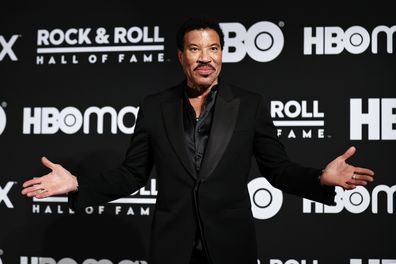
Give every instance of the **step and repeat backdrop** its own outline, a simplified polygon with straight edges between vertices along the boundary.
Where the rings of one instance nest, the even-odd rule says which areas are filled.
[[[127,197],[101,206],[87,207],[81,214],[68,209],[66,195],[40,200],[23,197],[20,193],[25,180],[47,174],[48,170],[40,163],[40,157],[45,156],[81,177],[98,175],[101,171],[115,167],[121,162],[134,128],[140,100],[146,95],[162,90],[179,82],[184,76],[177,60],[175,35],[178,27],[187,17],[205,14],[218,19],[225,34],[224,60],[222,78],[230,82],[265,95],[279,136],[293,160],[305,165],[321,168],[353,144],[358,152],[349,160],[352,164],[373,169],[376,173],[376,180],[368,186],[349,191],[337,188],[336,205],[331,207],[284,193],[272,187],[258,171],[254,161],[248,185],[257,232],[258,264],[369,264],[396,263],[395,193],[396,189],[395,155],[396,143],[396,18],[389,8],[361,4],[349,9],[316,5],[288,7],[285,3],[275,7],[223,6],[217,7],[201,2],[199,7],[173,6],[163,9],[148,3],[137,6],[132,3],[115,2],[110,5],[74,6],[48,6],[29,3],[22,7],[1,8],[0,27],[0,264],[147,264],[150,226],[157,195],[156,178],[154,172],[143,189]]]

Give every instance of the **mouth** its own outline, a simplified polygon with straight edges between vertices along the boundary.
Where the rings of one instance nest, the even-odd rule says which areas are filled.
[[[201,65],[197,66],[194,70],[195,71],[199,74],[206,77],[207,76],[214,72],[215,72],[215,68],[213,66],[209,65]]]

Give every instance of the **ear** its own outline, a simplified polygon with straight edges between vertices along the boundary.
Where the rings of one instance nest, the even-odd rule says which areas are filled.
[[[183,55],[183,51],[182,51],[178,49],[177,52],[178,59],[180,64],[182,64],[182,63],[183,57],[182,59]]]

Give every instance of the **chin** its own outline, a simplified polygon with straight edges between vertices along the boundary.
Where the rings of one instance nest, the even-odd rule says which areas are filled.
[[[198,86],[204,87],[208,87],[214,84],[215,83],[215,79],[212,78],[208,76],[209,77],[201,77],[199,81],[198,79],[196,83]]]

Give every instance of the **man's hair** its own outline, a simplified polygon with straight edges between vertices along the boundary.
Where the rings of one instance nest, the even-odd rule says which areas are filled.
[[[184,49],[184,38],[185,34],[189,32],[194,30],[205,29],[211,29],[215,31],[218,35],[220,39],[220,45],[222,50],[224,46],[224,36],[223,32],[220,27],[219,23],[215,20],[210,18],[204,17],[192,17],[185,20],[185,21],[180,27],[177,32],[177,48],[181,51],[185,50]]]

